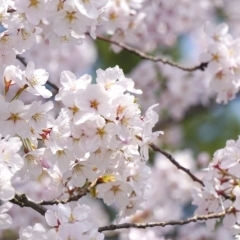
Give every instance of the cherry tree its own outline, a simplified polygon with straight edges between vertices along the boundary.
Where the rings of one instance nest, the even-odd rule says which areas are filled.
[[[171,240],[202,239],[240,239],[240,138],[228,141],[211,156],[205,152],[194,154],[192,150],[182,148],[183,134],[179,123],[193,114],[197,114],[203,109],[229,104],[236,98],[240,87],[240,75],[239,0],[201,0],[197,1],[179,0],[0,0],[0,67],[2,76],[0,98],[0,234],[3,239],[33,240],[58,240],[146,239]],[[95,66],[102,65],[100,44],[105,44],[109,49],[103,48],[106,56],[118,56],[125,52],[124,61],[131,71],[126,72],[116,64],[101,68]],[[181,56],[174,57],[174,48],[182,51]],[[132,55],[136,57],[134,68],[131,62]]]

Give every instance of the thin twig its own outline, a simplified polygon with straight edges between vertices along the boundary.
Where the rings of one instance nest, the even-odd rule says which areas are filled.
[[[27,62],[26,62],[25,58],[20,55],[16,55],[16,59],[17,59],[26,67],[27,66]]]
[[[150,227],[154,227],[158,226],[160,227],[164,227],[168,225],[183,225],[187,224],[191,222],[195,222],[200,221],[211,219],[224,217],[226,214],[230,213],[232,209],[231,208],[227,210],[220,213],[211,214],[205,215],[193,216],[195,217],[188,218],[184,220],[172,220],[164,222],[160,222],[142,223],[125,223],[116,225],[114,224],[107,226],[99,227],[98,231],[100,232],[107,231],[111,231],[119,229],[137,228],[141,228],[144,229]]]
[[[166,157],[179,169],[180,169],[186,173],[191,177],[193,181],[195,181],[199,183],[203,186],[204,186],[204,183],[193,174],[192,174],[190,170],[182,166],[174,159],[172,155],[166,152],[155,145],[153,144],[149,144],[149,146],[154,150],[152,151],[158,152],[162,154]]]
[[[57,85],[48,80],[48,81],[45,83],[51,87],[57,92],[59,91],[59,89]]]
[[[36,204],[43,205],[51,205],[58,204],[60,203],[65,204],[72,201],[77,201],[84,196],[88,194],[87,193],[90,191],[87,189],[83,189],[85,190],[81,193],[75,196],[73,196],[63,200],[59,200],[57,199],[50,201],[41,201]]]
[[[25,58],[20,55],[17,55],[16,58],[17,59],[26,67],[27,66],[27,62],[26,62]],[[59,90],[58,86],[53,83],[52,82],[48,80],[46,83],[48,85],[53,88],[57,93]]]
[[[198,70],[204,71],[208,64],[208,62],[200,63],[199,65],[191,67],[186,67],[179,64],[170,60],[160,57],[155,57],[147,54],[133,47],[127,45],[121,42],[118,42],[114,40],[100,36],[97,36],[96,38],[101,41],[107,42],[118,46],[140,57],[143,59],[149,60],[155,62],[160,62],[180,69],[184,71],[191,72]]]

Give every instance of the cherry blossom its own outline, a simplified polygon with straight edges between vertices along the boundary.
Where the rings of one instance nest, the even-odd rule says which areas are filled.
[[[28,87],[30,87],[26,90],[33,94],[38,96],[40,95],[45,98],[48,98],[52,96],[52,93],[43,86],[41,85],[44,85],[48,79],[49,75],[44,69],[36,69],[35,71],[35,66],[33,62],[29,62],[26,68],[23,79],[22,85],[27,84]]]
[[[214,155],[212,163],[209,164],[208,171],[205,175],[204,182],[205,186],[201,189],[197,189],[193,194],[193,204],[197,205],[197,210],[195,211],[199,213],[208,212],[219,212],[223,209],[229,209],[230,207],[234,207],[231,213],[223,218],[223,226],[231,232],[238,233],[239,219],[239,188],[236,184],[236,181],[239,177],[238,170],[237,172],[239,161],[239,138],[237,141],[229,140],[227,142],[225,148],[217,150]],[[216,222],[217,221],[212,219],[205,222],[210,229],[214,229]],[[234,198],[229,198],[226,196],[231,196]]]
[[[40,148],[42,149],[39,149],[29,152],[23,156],[24,161],[24,165],[21,169],[18,174],[18,176],[20,176],[23,178],[35,179],[39,177],[43,170],[43,166],[44,166],[42,162],[43,160],[43,154],[45,149],[44,148]]]
[[[17,134],[22,137],[25,138],[29,137],[30,133],[30,128],[27,122],[29,118],[28,107],[23,105],[25,104],[21,101],[19,100],[15,100],[9,103],[5,102],[2,102],[2,108],[0,111],[1,112],[0,117],[0,132],[3,136],[7,136],[8,135],[13,136]]]
[[[45,14],[46,8],[46,0],[37,1],[25,0],[24,1],[16,0],[15,5],[19,13],[24,13],[27,19],[31,24],[35,25],[39,24],[39,22]]]
[[[99,85],[88,85],[85,91],[77,97],[76,102],[77,107],[79,107],[79,109],[86,112],[90,112],[97,113],[106,117],[110,114],[109,113],[110,108],[109,103],[108,104],[109,99],[108,95],[101,89]]]
[[[102,234],[97,234],[97,224],[90,221],[91,209],[86,205],[81,204],[78,202],[74,208],[69,207],[71,206],[59,204],[57,207],[57,211],[48,210],[45,215],[46,220],[49,225],[58,229],[56,231],[54,229],[50,229],[56,232],[55,233],[60,239],[68,239],[72,237],[75,238],[88,239],[92,235],[98,236],[100,239],[102,236]]]
[[[128,204],[129,200],[128,199],[128,195],[131,193],[132,189],[130,185],[126,183],[119,181],[114,181],[116,182],[112,182],[101,184],[97,186],[98,196],[103,198],[104,202],[108,205],[111,205],[115,200],[120,206],[124,207]]]

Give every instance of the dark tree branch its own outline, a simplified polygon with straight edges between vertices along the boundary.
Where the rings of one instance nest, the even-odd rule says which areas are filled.
[[[203,221],[204,220],[219,218],[223,217],[227,214],[231,212],[232,209],[231,208],[227,210],[220,213],[211,214],[205,215],[193,216],[195,217],[188,218],[184,220],[172,220],[164,222],[160,222],[144,223],[125,223],[116,225],[114,224],[107,226],[99,227],[98,231],[100,232],[107,231],[111,231],[119,229],[137,228],[144,229],[150,227],[154,227],[158,226],[160,227],[164,227],[168,225],[183,225],[187,224],[191,222]]]
[[[57,92],[59,91],[59,89],[57,85],[48,80],[48,81],[45,83],[51,87]]]
[[[82,197],[86,195],[88,195],[86,194],[90,191],[88,189],[84,189],[84,191],[83,191],[79,194],[75,196],[73,196],[63,200],[59,200],[57,199],[50,201],[41,201],[36,204],[43,205],[51,205],[58,204],[60,203],[65,204],[72,201],[77,201]]]
[[[44,216],[47,210],[46,208],[38,204],[33,201],[29,200],[25,194],[15,194],[15,197],[11,200],[9,201],[23,208],[24,207],[29,207],[40,213],[40,214]]]
[[[9,201],[23,208],[24,207],[29,207],[40,213],[40,214],[44,216],[47,210],[43,205],[51,205],[58,204],[60,203],[65,204],[72,201],[77,201],[82,197],[86,195],[89,191],[88,189],[84,189],[82,192],[77,195],[64,200],[57,200],[57,199],[50,201],[45,201],[35,202],[31,200],[24,194],[15,194],[15,197],[11,200]]]
[[[153,151],[158,152],[162,154],[167,158],[179,169],[183,171],[189,175],[192,179],[192,180],[197,182],[201,184],[203,187],[204,185],[204,183],[193,174],[192,174],[190,170],[182,166],[174,159],[172,155],[166,152],[155,145],[153,144],[149,144],[149,145],[152,149]]]
[[[96,38],[101,41],[107,42],[118,46],[140,57],[143,59],[149,60],[155,62],[160,62],[180,69],[184,71],[191,72],[198,70],[204,71],[208,64],[208,62],[202,63],[199,64],[199,65],[191,67],[186,67],[167,59],[159,57],[155,57],[150,55],[148,55],[138,49],[135,48],[127,45],[123,43],[107,38],[101,36],[97,36]]]
[[[25,58],[20,55],[16,55],[16,59],[17,59],[26,67],[27,66],[27,62],[26,62]]]

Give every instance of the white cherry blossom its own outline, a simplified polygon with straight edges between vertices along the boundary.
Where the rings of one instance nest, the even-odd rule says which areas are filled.
[[[52,96],[52,93],[43,86],[47,81],[49,77],[49,74],[43,69],[35,69],[35,65],[33,62],[29,62],[24,73],[22,85],[27,84],[28,87],[27,90],[28,91],[33,94],[39,96],[39,95],[45,98],[48,98]]]
[[[90,25],[91,23],[91,19],[81,13],[77,8],[73,1],[68,1],[64,3],[64,8],[59,11],[51,17],[53,22],[53,28],[54,32],[60,36],[64,36],[64,35],[68,34],[69,31],[72,31],[81,36],[82,35],[86,32],[86,27]]]
[[[45,148],[40,148],[42,149],[37,149],[33,151],[29,152],[23,156],[24,162],[24,164],[20,171],[18,172],[18,176],[22,177],[23,179],[28,178],[32,180],[35,180],[39,177],[43,170],[44,165],[43,162],[43,154],[45,150]]]
[[[98,9],[103,6],[109,1],[107,0],[92,0],[88,1],[80,0],[75,0],[75,3],[79,11],[83,14],[89,17],[94,19],[98,17],[99,13]]]
[[[24,13],[27,19],[31,24],[35,25],[39,24],[39,21],[45,16],[46,6],[46,0],[40,0],[36,1],[32,0],[16,0],[15,3],[16,8],[19,13]]]
[[[99,85],[95,84],[96,85],[88,85],[85,91],[77,97],[76,102],[77,107],[83,111],[96,113],[106,117],[109,116],[110,111],[109,100],[107,93],[102,90]]]
[[[27,122],[29,118],[28,108],[26,107],[22,101],[18,100],[13,100],[13,101],[9,103],[5,102],[1,103],[3,104],[1,109],[0,110],[0,132],[3,136],[7,136],[8,135],[13,136],[16,134],[24,138],[30,137],[29,136],[30,132],[30,128]]]
[[[35,101],[30,105],[29,112],[31,116],[31,117],[28,122],[29,124],[37,133],[41,133],[43,128],[47,128],[48,126],[49,119],[52,117],[47,114],[54,106],[53,103],[50,101],[43,104],[40,102]]]
[[[129,194],[131,194],[132,190],[131,186],[127,183],[119,181],[113,181],[115,182],[111,182],[100,184],[97,186],[98,196],[99,198],[103,198],[104,203],[105,203],[108,205],[112,205],[115,201],[119,206],[124,207],[129,203],[129,199],[128,198]]]
[[[86,88],[91,82],[91,76],[86,74],[81,77],[78,79],[76,79],[76,77],[72,72],[68,71],[63,71],[61,74],[60,78],[60,82],[62,86],[61,88],[60,86],[59,92],[55,97],[56,100],[60,100],[63,93],[68,90],[75,92],[80,89],[86,89]]]

